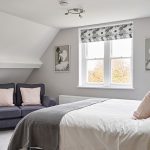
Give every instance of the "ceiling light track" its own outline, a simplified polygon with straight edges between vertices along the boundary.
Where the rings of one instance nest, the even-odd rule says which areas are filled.
[[[75,14],[79,15],[80,18],[82,18],[82,14],[86,11],[84,9],[80,8],[71,8],[73,9],[68,9],[66,13],[64,14],[67,15],[71,14]]]

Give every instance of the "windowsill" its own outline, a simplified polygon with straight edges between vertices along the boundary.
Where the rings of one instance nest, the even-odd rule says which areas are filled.
[[[131,86],[125,86],[113,85],[109,86],[101,85],[102,86],[94,85],[79,85],[76,87],[81,88],[86,88],[91,89],[89,88],[94,89],[112,89],[116,90],[114,89],[119,90],[133,90],[135,89]]]

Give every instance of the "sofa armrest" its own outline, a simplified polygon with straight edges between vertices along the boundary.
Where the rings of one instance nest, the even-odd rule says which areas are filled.
[[[48,107],[55,106],[56,104],[56,100],[55,102],[54,98],[49,98],[48,96],[44,96],[42,103],[43,106]]]

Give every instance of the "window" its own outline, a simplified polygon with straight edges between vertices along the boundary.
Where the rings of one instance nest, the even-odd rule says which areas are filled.
[[[85,61],[86,61],[85,63],[87,68],[86,71],[86,82],[89,83],[99,83],[103,84],[104,82],[104,42],[92,42],[94,43],[89,43],[85,45]]]
[[[125,39],[115,40],[111,42],[111,49],[110,47],[111,53],[110,61],[111,63],[111,84],[132,84],[132,40],[130,37],[129,39]]]
[[[88,34],[84,31],[84,37],[86,33],[86,37],[83,38],[81,43],[80,46],[81,46],[79,54],[80,60],[79,65],[80,63],[79,78],[79,86],[84,87],[95,87],[114,88],[132,88],[132,69],[133,71],[132,64],[132,59],[133,61],[132,52],[132,36],[126,38],[108,39],[101,39],[105,36],[104,35],[97,40],[96,41],[94,36],[93,35],[92,39],[90,34],[91,30],[89,30]],[[123,36],[127,36],[125,35],[123,34]],[[95,33],[94,31],[92,34]],[[101,33],[102,35],[102,32],[98,32]],[[130,27],[129,30],[130,32]]]

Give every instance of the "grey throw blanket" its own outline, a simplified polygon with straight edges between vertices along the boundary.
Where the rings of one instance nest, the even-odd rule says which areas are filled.
[[[59,125],[62,118],[65,114],[71,111],[83,108],[84,107],[89,106],[103,101],[106,99],[94,99],[90,100],[86,100],[73,103],[65,104],[39,110],[31,113],[21,120],[19,124],[17,126],[8,147],[8,150],[26,150],[30,147],[39,147],[43,149],[44,150],[59,150]]]

